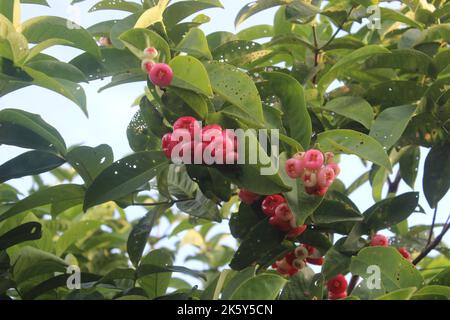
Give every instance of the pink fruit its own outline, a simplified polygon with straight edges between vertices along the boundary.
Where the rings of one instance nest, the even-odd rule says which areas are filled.
[[[155,64],[152,60],[151,60],[146,59],[142,61],[141,67],[144,72],[149,73],[150,73],[152,69]]]
[[[335,294],[331,292],[329,292],[328,297],[329,300],[337,300],[342,299],[347,297],[347,292],[344,291],[344,292],[337,294]]]
[[[335,172],[333,168],[328,165],[326,166],[321,168],[318,173],[317,178],[318,186],[324,188],[328,188],[333,182],[335,178]]]
[[[288,160],[287,161],[285,167],[287,175],[291,178],[294,179],[299,178],[302,174],[304,170],[304,167],[303,162],[304,161],[293,158]]]
[[[377,246],[388,247],[389,243],[389,241],[387,237],[381,234],[376,234],[376,235],[372,237],[370,244],[372,246]]]
[[[251,204],[258,200],[260,197],[260,195],[245,189],[241,189],[238,195],[241,201],[245,203],[250,205]]]
[[[324,258],[322,257],[318,258],[307,258],[306,261],[311,264],[315,265],[322,266],[324,262]]]
[[[324,163],[324,155],[320,151],[315,149],[311,149],[306,152],[304,158],[304,164],[305,168],[312,170],[316,170],[320,168],[321,168]]]
[[[150,59],[155,59],[158,55],[159,54],[157,49],[153,47],[149,47],[144,50],[144,54],[145,58]]]
[[[164,88],[170,86],[171,83],[173,79],[173,72],[170,66],[166,64],[162,63],[158,63],[153,66],[153,67],[150,72],[149,77],[150,75],[150,79],[154,85]]]
[[[340,171],[340,166],[336,163],[331,163],[326,166],[333,168],[332,169],[334,170],[335,176],[336,177],[340,174],[341,170]]]
[[[316,173],[312,172],[308,172],[303,175],[303,179],[305,187],[308,188],[316,187],[317,183],[317,177]]]

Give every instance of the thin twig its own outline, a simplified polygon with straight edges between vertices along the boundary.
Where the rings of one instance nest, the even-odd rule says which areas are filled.
[[[148,207],[162,205],[172,205],[177,203],[191,201],[196,199],[194,198],[190,198],[186,199],[181,199],[168,201],[149,203],[132,203],[133,206],[146,206]]]
[[[352,292],[356,286],[358,282],[359,278],[359,276],[357,275],[352,275],[352,277],[349,283],[349,285],[347,291],[347,295],[351,295]]]
[[[317,38],[316,29],[314,25],[312,25],[312,30],[314,42],[314,66],[316,69],[319,63],[319,58],[320,50],[318,47],[318,42]],[[317,74],[315,74],[312,80],[313,84],[316,84],[317,80]]]
[[[323,46],[319,48],[319,51],[323,50],[335,39],[338,34],[342,29],[344,25],[347,21],[351,14],[354,8],[354,6],[352,6],[347,15],[343,20],[334,33],[331,37]]]
[[[400,169],[397,173],[396,177],[395,177],[394,181],[390,181],[392,180],[388,179],[389,188],[388,189],[388,194],[396,194],[398,190],[401,180],[401,174]]]
[[[432,223],[430,227],[429,235],[428,240],[426,246],[426,247],[430,245],[432,238],[435,225],[437,214],[438,206],[436,205],[433,216]]]
[[[435,238],[433,242],[424,249],[419,255],[419,256],[414,259],[413,264],[416,265],[423,259],[434,249],[439,245],[443,238],[450,228],[450,223],[447,222],[444,226],[443,229],[439,235]]]

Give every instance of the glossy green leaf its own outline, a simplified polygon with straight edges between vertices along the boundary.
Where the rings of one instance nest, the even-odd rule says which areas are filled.
[[[5,233],[0,236],[0,250],[4,250],[15,245],[26,241],[37,240],[41,238],[42,234],[42,225],[37,222],[28,222],[21,225]]]
[[[432,208],[436,207],[438,202],[443,198],[448,191],[450,184],[450,166],[448,165],[450,162],[450,142],[445,144],[436,146],[431,149],[426,159],[424,168],[423,187],[425,196],[429,204]]]
[[[59,238],[55,243],[55,247],[56,255],[60,256],[73,244],[89,236],[92,232],[100,227],[102,223],[99,221],[89,220],[81,221],[74,224],[65,232]]]
[[[370,131],[369,135],[378,141],[382,145],[387,149],[391,147],[399,140],[403,133],[406,127],[416,110],[416,106],[407,105],[403,106],[399,106],[386,109],[379,114],[374,123]]]
[[[190,0],[173,3],[167,7],[163,14],[164,24],[169,28],[173,28],[176,24],[180,22],[189,16],[197,12],[205,9],[214,8],[223,8],[223,7],[219,0],[196,0],[194,1]]]
[[[170,65],[173,70],[174,74],[174,78],[170,86],[178,87],[184,89],[191,90],[200,94],[203,94],[209,97],[213,95],[209,76],[205,68],[201,62],[195,58],[190,56],[178,56],[170,61]]]
[[[322,151],[329,151],[337,153],[355,154],[364,159],[382,166],[391,171],[391,164],[385,150],[380,143],[373,138],[362,133],[356,131],[344,129],[338,129],[336,130],[330,130],[319,134],[316,142],[319,144]]]
[[[86,196],[84,202],[84,210],[99,204],[109,201],[121,198],[133,192],[138,188],[146,183],[156,176],[158,172],[168,165],[168,161],[162,152],[157,152],[147,151],[145,152],[139,152],[115,162],[99,174],[90,186],[86,192]]]
[[[322,108],[329,111],[343,116],[356,121],[360,123],[370,130],[372,124],[374,116],[372,108],[370,104],[365,100],[363,98],[351,96],[344,96],[333,99],[329,102]]]
[[[0,166],[0,184],[11,179],[21,178],[21,177],[40,174],[55,169],[65,163],[65,160],[54,154],[46,151],[34,150],[22,154],[8,161]]]
[[[83,179],[88,187],[100,173],[106,168],[111,165],[114,159],[113,152],[110,146],[106,145],[100,145],[94,148],[83,146],[77,147],[71,150],[66,156],[67,161],[72,165],[77,172]]]
[[[55,150],[64,155],[66,150],[65,142],[57,130],[45,122],[39,115],[16,109],[3,109],[0,113],[0,143],[4,144],[17,146],[25,148],[48,150]]]
[[[192,28],[183,38],[179,44],[178,44],[176,49],[181,52],[184,52],[193,56],[200,58],[205,58],[212,61],[212,56],[204,33],[198,28]]]
[[[266,274],[260,274],[250,279],[245,282],[235,291],[231,297],[231,299],[236,300],[274,300],[279,294],[279,293],[286,283],[288,281],[279,275],[270,273],[271,274]]]
[[[125,46],[137,57],[140,59],[144,59],[144,49],[151,47],[156,47],[160,54],[157,59],[161,62],[166,62],[170,61],[171,57],[170,49],[167,43],[160,35],[155,32],[151,30],[145,29],[131,29],[120,35],[119,39],[124,42]]]

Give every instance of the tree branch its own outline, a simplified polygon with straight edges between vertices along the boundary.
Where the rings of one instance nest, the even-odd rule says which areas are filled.
[[[177,203],[191,201],[196,199],[194,198],[189,198],[185,199],[181,199],[168,201],[149,203],[132,203],[133,206],[144,206],[148,207],[162,205],[173,205]]]
[[[434,240],[434,241],[423,250],[415,260],[414,258],[413,264],[416,265],[423,259],[434,249],[439,245],[443,238],[450,228],[450,224],[447,220],[447,222],[444,226],[442,231],[441,232]]]
[[[342,30],[343,26],[350,16],[354,8],[354,6],[352,6],[349,11],[347,15],[343,20],[334,33],[331,37],[323,46],[318,49],[320,51],[325,49],[336,37],[341,30]]]
[[[433,216],[432,223],[430,227],[429,235],[428,240],[426,246],[429,246],[431,242],[433,234],[433,232],[435,225],[437,215],[438,205],[436,205]]]
[[[347,290],[347,294],[349,297],[356,286],[358,282],[359,278],[359,276],[357,275],[352,275],[352,277],[349,283],[349,285]]]

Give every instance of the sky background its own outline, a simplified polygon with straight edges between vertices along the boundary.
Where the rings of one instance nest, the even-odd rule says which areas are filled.
[[[105,143],[112,146],[116,160],[132,152],[128,145],[126,134],[126,129],[137,108],[130,107],[136,98],[144,92],[144,83],[121,85],[97,94],[97,90],[109,82],[108,79],[95,81],[83,85],[86,92],[89,118],[85,117],[78,107],[70,101],[60,95],[39,87],[29,87],[12,93],[0,98],[0,110],[6,108],[19,108],[34,113],[40,114],[44,119],[58,130],[64,138],[68,146],[79,144],[94,146]],[[22,14],[23,21],[35,16],[48,15],[59,16],[76,21],[84,27],[88,27],[100,21],[124,17],[126,13],[111,11],[87,12],[90,7],[98,1],[93,0],[70,6],[70,0],[49,0],[50,8],[33,5],[23,5]],[[237,31],[234,27],[234,19],[240,8],[250,1],[222,0],[225,9],[209,9],[202,12],[211,17],[211,22],[202,26],[206,34],[216,31],[230,31],[234,33],[251,25],[272,23],[275,10],[271,9],[258,14],[245,21]],[[421,194],[420,204],[425,210],[427,214],[415,213],[409,218],[410,225],[423,224],[431,224],[432,212],[425,199],[421,187],[424,161],[427,153],[427,149],[422,149],[422,156],[416,185]],[[356,156],[343,156],[341,165],[342,171],[340,178],[347,186],[366,170]],[[362,212],[375,203],[372,199],[370,185],[367,183],[351,195],[351,199],[355,202]],[[82,52],[76,49],[61,47],[55,47],[44,51],[64,61],[69,61]],[[0,164],[23,152],[23,149],[6,146],[0,146]],[[437,223],[443,223],[449,214],[450,197],[448,193],[440,203],[437,219]],[[31,182],[29,177],[8,182],[24,191],[28,190]],[[146,212],[142,209],[136,208],[131,208],[126,210],[131,218],[137,218]],[[400,186],[398,194],[412,191],[403,181]],[[183,256],[192,253],[192,248],[179,255],[178,259],[181,264]],[[216,230],[229,230],[226,221]],[[233,245],[232,238],[223,240]],[[444,240],[449,243],[449,236]]]

